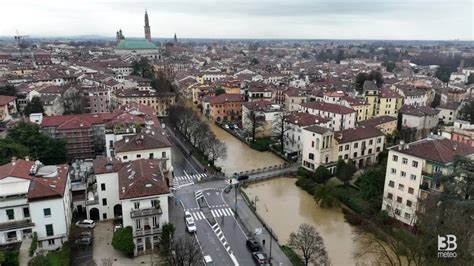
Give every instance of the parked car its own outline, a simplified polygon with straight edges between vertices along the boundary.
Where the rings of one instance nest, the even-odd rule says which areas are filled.
[[[234,130],[235,128],[236,127],[232,124],[230,124],[228,125],[229,129]]]
[[[224,127],[225,129],[229,129],[229,125],[227,124],[225,124]]]
[[[80,238],[76,240],[76,244],[87,246],[92,244],[93,240],[93,238],[89,237],[83,237],[81,238]]]
[[[85,232],[81,232],[78,237],[79,238],[83,238],[88,237],[93,239],[94,238],[93,236],[93,232],[91,231],[83,231]]]
[[[237,177],[238,182],[239,181],[249,179],[249,176],[247,175],[241,175]]]
[[[95,226],[95,222],[92,220],[84,220],[76,222],[76,226],[80,228],[88,228],[93,229]]]
[[[257,264],[258,265],[264,265],[268,263],[267,257],[264,253],[260,252],[254,252],[253,251],[252,256],[254,260]]]
[[[113,228],[113,232],[116,232],[117,230],[122,228],[122,224],[115,224]]]
[[[253,252],[261,251],[260,250],[261,248],[259,244],[255,239],[251,238],[249,238],[246,242],[247,247]]]

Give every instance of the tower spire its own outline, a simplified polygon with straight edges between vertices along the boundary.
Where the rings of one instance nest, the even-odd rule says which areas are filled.
[[[146,8],[145,10],[145,24],[144,28],[145,34],[145,39],[146,39],[151,42],[151,32],[149,24],[149,19],[148,14]]]

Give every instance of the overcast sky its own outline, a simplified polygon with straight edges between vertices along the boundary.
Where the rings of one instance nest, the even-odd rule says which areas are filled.
[[[12,36],[18,28],[20,33],[35,36],[58,36],[91,35],[115,36],[115,32],[121,28],[126,37],[143,37],[144,11],[146,8],[149,14],[152,37],[172,37],[174,33],[183,38],[282,38],[315,39],[445,39],[473,40],[474,32],[474,0],[293,0],[136,0],[0,0],[0,36]]]

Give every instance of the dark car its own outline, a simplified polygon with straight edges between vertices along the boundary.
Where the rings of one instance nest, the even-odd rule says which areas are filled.
[[[83,237],[81,238],[80,238],[76,240],[76,244],[87,246],[91,245],[93,241],[93,238],[91,237]]]
[[[249,179],[249,176],[247,175],[241,175],[237,177],[238,182],[239,181]]]
[[[255,239],[251,238],[246,241],[246,243],[247,247],[253,252],[255,252],[260,251],[260,247],[259,243]]]
[[[253,251],[252,256],[254,260],[257,264],[258,265],[264,265],[268,263],[267,256],[261,252],[254,252]]]

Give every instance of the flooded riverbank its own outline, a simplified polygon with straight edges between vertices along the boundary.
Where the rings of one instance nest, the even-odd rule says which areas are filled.
[[[281,245],[286,244],[291,232],[295,232],[300,224],[307,223],[315,226],[323,238],[332,265],[370,265],[370,258],[365,258],[362,260],[355,260],[352,255],[362,247],[353,239],[358,233],[353,226],[349,225],[344,219],[344,216],[340,208],[323,209],[316,204],[311,195],[300,189],[295,184],[296,179],[284,178],[278,178],[262,182],[255,183],[244,189],[251,200],[255,200],[255,195],[257,198],[257,211],[269,226],[274,230],[278,237]]]
[[[283,164],[285,161],[271,152],[260,152],[252,149],[246,144],[217,126],[212,122],[208,120],[211,129],[219,140],[225,143],[227,147],[227,157],[223,159],[219,159],[216,161],[216,165],[221,167],[226,175],[231,175],[238,172],[261,168],[276,165]]]

